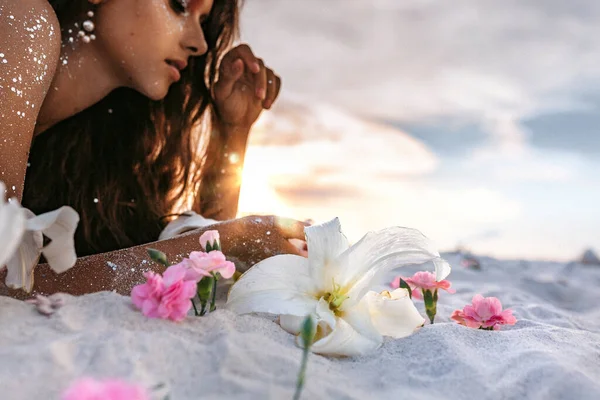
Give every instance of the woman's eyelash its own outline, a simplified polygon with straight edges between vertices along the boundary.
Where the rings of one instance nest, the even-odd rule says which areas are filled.
[[[187,11],[188,0],[171,0],[171,6],[175,12],[180,13],[186,13]]]

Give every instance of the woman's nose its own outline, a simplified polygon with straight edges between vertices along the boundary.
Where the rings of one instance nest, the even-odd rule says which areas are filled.
[[[206,42],[202,28],[197,24],[195,24],[195,27],[190,28],[187,32],[182,44],[185,49],[189,51],[191,56],[197,56],[205,54],[208,50],[208,46]]]

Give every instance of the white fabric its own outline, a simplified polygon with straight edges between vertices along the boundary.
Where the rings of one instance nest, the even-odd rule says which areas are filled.
[[[169,223],[164,229],[159,236],[159,240],[163,240],[175,237],[189,231],[218,223],[216,220],[205,218],[193,211],[186,211],[185,213]]]

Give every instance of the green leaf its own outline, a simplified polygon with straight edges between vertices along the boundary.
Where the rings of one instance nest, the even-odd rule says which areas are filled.
[[[410,286],[401,278],[400,277],[399,286],[399,287],[407,290],[409,294],[409,298],[413,299],[412,298],[412,290]]]
[[[437,289],[432,294],[431,290],[423,290],[423,295],[425,306],[426,313],[430,320],[433,325],[435,316],[437,312]]]
[[[169,265],[166,254],[158,250],[150,248],[147,249],[148,254],[152,260],[167,267],[169,266]]]

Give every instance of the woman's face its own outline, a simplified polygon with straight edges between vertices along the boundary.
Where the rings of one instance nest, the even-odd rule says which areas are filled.
[[[165,97],[171,84],[179,80],[179,70],[186,67],[189,57],[205,54],[208,50],[201,24],[211,11],[213,0],[106,0],[100,4],[94,17],[96,41],[90,42],[97,50],[101,60],[106,60],[107,66],[124,85],[132,88],[156,101]]]

